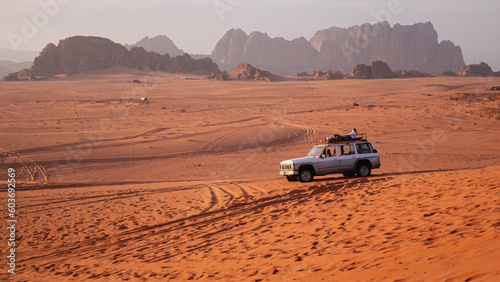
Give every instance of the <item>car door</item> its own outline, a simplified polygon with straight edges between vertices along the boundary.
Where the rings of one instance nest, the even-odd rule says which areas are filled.
[[[356,161],[356,155],[353,144],[347,144],[343,145],[339,145],[338,147],[339,151],[339,158],[338,156],[339,162],[339,170],[342,172],[349,172],[353,170],[354,169],[354,165]]]
[[[318,173],[323,175],[333,173],[338,171],[339,167],[339,159],[336,153],[336,151],[337,151],[335,146],[326,146],[319,158],[318,159],[318,167],[319,171]],[[330,154],[327,153],[330,152]]]

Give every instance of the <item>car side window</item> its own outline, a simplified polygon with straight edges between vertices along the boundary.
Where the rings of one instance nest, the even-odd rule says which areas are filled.
[[[352,144],[348,145],[343,145],[339,146],[340,151],[340,155],[349,155],[354,154],[354,148]]]
[[[336,156],[336,151],[335,146],[331,146],[326,150],[329,150],[330,154],[327,156],[332,157]]]
[[[373,148],[372,148],[371,144],[365,143],[363,144],[356,144],[356,147],[358,154],[364,154],[371,153],[373,152]]]
[[[322,154],[322,158],[326,158],[335,156],[335,147],[331,146],[333,147],[329,147],[325,148],[325,149]]]

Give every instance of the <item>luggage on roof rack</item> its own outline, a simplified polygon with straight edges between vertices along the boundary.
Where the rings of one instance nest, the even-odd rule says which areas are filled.
[[[366,136],[366,134],[362,133],[364,134],[357,134],[357,137],[355,138],[351,138],[350,136],[346,135],[331,135],[325,138],[325,139],[324,143],[331,144],[351,142],[367,141]]]

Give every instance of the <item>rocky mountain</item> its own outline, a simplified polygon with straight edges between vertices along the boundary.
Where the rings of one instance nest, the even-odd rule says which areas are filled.
[[[404,26],[397,24],[392,27],[386,22],[373,24],[365,24],[348,28],[342,28],[334,27],[319,31],[308,41],[303,37],[289,41],[282,38],[271,38],[264,33],[253,32],[249,35],[239,29],[230,29],[217,44],[212,53],[212,59],[224,70],[230,70],[240,62],[246,61],[258,67],[267,69],[281,75],[289,75],[304,71],[337,69],[343,72],[349,72],[356,64],[368,64],[374,61],[385,61],[395,69],[410,69],[437,75],[447,70],[458,72],[464,64],[461,48],[448,41],[438,42],[438,36],[433,26],[430,22]]]
[[[185,52],[177,47],[171,39],[164,35],[160,35],[150,38],[146,36],[144,38],[132,45],[124,45],[129,51],[133,47],[141,47],[149,52],[154,52],[163,55],[168,54],[172,57],[179,56],[183,55]]]
[[[162,71],[172,73],[185,73],[202,74],[219,73],[217,65],[208,58],[197,60],[193,59],[187,54],[171,58],[168,54],[162,55],[153,52],[149,52],[140,47],[133,47],[129,50],[125,47],[110,40],[105,38],[80,36],[75,36],[60,41],[57,46],[51,43],[46,46],[35,60],[31,69],[33,76],[48,76],[65,73],[75,73],[109,68],[119,64],[137,69],[146,70]]]
[[[419,23],[409,26],[403,26],[396,23],[392,29],[387,22],[381,22],[373,25],[366,24],[345,29],[335,27],[317,32],[310,41],[312,46],[319,52],[320,61],[325,67],[333,64],[337,69],[344,70],[351,68],[353,64],[363,63],[367,64],[372,61],[378,60],[386,62],[394,69],[408,69],[437,74],[449,70],[458,72],[464,64],[461,48],[448,41],[438,42],[438,35],[431,22]]]
[[[288,75],[303,71],[309,71],[317,68],[312,67],[317,59],[318,52],[312,48],[311,44],[303,37],[289,41],[282,38],[270,38],[266,33],[254,32],[248,35],[240,29],[230,29],[217,44],[212,53],[212,60],[218,64],[220,68],[227,71],[232,71],[240,62],[247,62],[274,73]]]

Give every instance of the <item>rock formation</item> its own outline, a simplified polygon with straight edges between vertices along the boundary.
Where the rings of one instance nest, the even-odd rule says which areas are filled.
[[[172,57],[179,56],[183,55],[185,52],[177,47],[171,39],[164,35],[158,35],[158,36],[150,38],[146,36],[142,39],[136,43],[132,45],[124,45],[129,51],[133,47],[141,47],[149,52],[154,52],[163,55],[167,54]]]
[[[359,79],[369,79],[371,78],[371,74],[370,67],[364,64],[358,64],[352,69],[350,74],[352,78]]]
[[[440,75],[440,76],[447,77],[454,77],[458,76],[457,73],[456,73],[452,71],[445,71],[441,74]]]
[[[437,33],[430,22],[404,26],[397,24],[392,27],[386,22],[381,22],[373,25],[369,24],[347,28],[340,28],[334,27],[319,31],[308,41],[302,37],[289,41],[282,38],[271,38],[266,34],[258,32],[253,32],[249,35],[239,29],[230,29],[217,44],[212,53],[212,59],[224,70],[232,70],[239,62],[246,61],[258,67],[267,69],[274,73],[282,75],[291,75],[305,71],[336,69],[346,73],[354,66],[380,60],[386,62],[395,69],[409,69],[436,75],[448,70],[458,72],[464,64],[461,48],[448,41],[438,42]]]
[[[212,73],[208,76],[206,77],[207,79],[216,80],[224,81],[229,80],[230,77],[226,71],[222,71],[221,73]]]
[[[374,79],[394,78],[396,77],[389,67],[388,64],[382,61],[375,61],[370,64],[370,70],[371,78]]]
[[[58,47],[51,43],[47,45],[35,60],[31,69],[34,76],[48,76],[66,73],[76,73],[95,70],[104,69],[120,64],[126,66],[142,70],[162,71],[172,73],[188,73],[201,74],[220,73],[217,65],[208,58],[197,60],[192,59],[188,54],[171,58],[168,54],[162,55],[153,52],[149,52],[140,47],[132,47],[130,51],[123,46],[105,38],[93,37],[76,36],[59,41]]]
[[[318,71],[313,72],[313,75],[315,79],[328,80],[333,80],[342,79],[344,78],[344,74],[342,72],[338,71],[333,71],[331,70],[326,72]]]
[[[374,61],[368,66],[364,64],[358,64],[352,69],[350,74],[350,78],[361,79],[379,79],[394,78],[399,77],[393,72],[392,72],[390,68],[386,62],[380,61]],[[400,71],[403,72],[405,71]]]
[[[344,29],[335,27],[317,32],[310,41],[312,46],[319,52],[320,62],[344,71],[359,63],[366,63],[377,60],[386,62],[395,69],[411,69],[434,74],[438,74],[446,70],[458,71],[464,64],[461,49],[449,41],[438,42],[437,33],[431,23],[419,23],[409,26],[403,26],[396,23],[392,29],[387,22],[381,22],[373,25],[365,24]]]
[[[238,65],[232,72],[230,77],[232,78],[230,79],[245,80],[261,80],[270,82],[271,81],[275,81],[279,80],[279,78],[271,73],[270,72],[261,70],[257,68],[253,67],[248,63],[247,62],[243,62]]]
[[[422,73],[418,71],[414,70],[408,70],[410,71],[404,70],[397,70],[393,72],[396,78],[414,78],[429,77],[433,77],[433,75],[426,73]]]
[[[20,71],[12,73],[10,73],[3,78],[4,81],[23,81],[34,80],[38,80],[37,77],[33,76],[30,68],[27,68]]]
[[[478,63],[480,64],[476,64],[466,65],[461,68],[459,75],[464,76],[495,76],[495,75],[490,66],[483,62]]]
[[[303,37],[289,41],[282,38],[270,38],[266,33],[254,32],[248,35],[240,29],[230,29],[217,44],[212,53],[212,60],[217,63],[222,70],[229,71],[233,69],[241,62],[248,62],[259,67],[281,75],[292,75],[304,71],[309,71],[319,68],[314,68],[318,53],[310,44],[307,40]]]
[[[295,75],[298,77],[312,76],[306,72],[306,71],[298,73]]]

